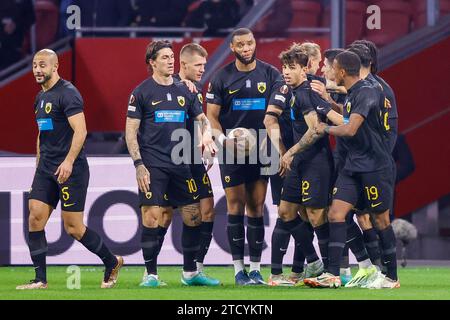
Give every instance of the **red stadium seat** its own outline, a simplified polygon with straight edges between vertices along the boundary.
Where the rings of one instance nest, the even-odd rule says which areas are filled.
[[[417,29],[426,26],[427,22],[427,9],[426,0],[416,0],[414,3],[413,17],[414,25],[414,29]],[[440,16],[444,16],[450,14],[450,0],[440,0]]]
[[[363,1],[346,1],[346,45],[356,40],[362,38],[363,33],[365,24],[364,21],[364,17],[366,12],[367,4]],[[322,27],[330,27],[331,21],[330,14],[331,10],[329,6],[327,6],[324,11],[322,19]]]
[[[410,29],[411,15],[411,7],[409,1],[395,0],[388,1],[379,1],[374,4],[379,6],[381,10],[381,30],[370,30],[366,29],[366,34],[365,38],[374,42],[379,46],[383,46],[409,33]]]
[[[291,28],[308,27],[317,27],[320,25],[319,23],[321,11],[321,4],[314,1],[292,0],[293,14],[293,18],[290,26]]]
[[[54,3],[53,1],[47,0],[37,0],[35,3],[36,25],[36,41],[37,49],[41,49],[47,46],[55,41],[58,29],[59,9]]]

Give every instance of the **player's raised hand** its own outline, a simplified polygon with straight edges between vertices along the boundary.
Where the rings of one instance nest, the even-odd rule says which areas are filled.
[[[330,98],[325,85],[320,81],[316,80],[312,80],[312,82],[310,83],[312,90],[318,93],[324,100],[328,101],[329,99]]]
[[[66,159],[60,164],[55,173],[58,177],[57,180],[59,184],[62,184],[67,181],[67,180],[70,176],[72,173],[73,167],[73,163],[70,161]]]
[[[198,91],[195,85],[192,81],[186,79],[182,79],[181,82],[183,82],[188,88],[191,93],[198,93]]]
[[[136,177],[137,181],[140,191],[144,192],[145,193],[149,192],[150,177],[150,173],[147,169],[142,163],[141,165],[137,166],[136,171]]]
[[[201,137],[202,143],[206,151],[212,154],[215,154],[218,150],[218,148],[213,139],[211,134],[208,132],[204,132]]]

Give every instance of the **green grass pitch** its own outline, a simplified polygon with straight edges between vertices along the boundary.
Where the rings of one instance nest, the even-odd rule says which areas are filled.
[[[205,271],[210,275],[219,278],[224,284],[219,287],[185,287],[180,283],[181,267],[159,267],[159,277],[169,285],[167,287],[153,288],[142,288],[138,286],[143,274],[144,267],[123,267],[116,287],[108,290],[99,288],[103,272],[101,267],[81,267],[81,289],[68,290],[66,284],[70,274],[66,273],[67,267],[48,267],[48,276],[49,288],[45,290],[21,291],[15,290],[16,285],[25,283],[34,277],[33,267],[0,267],[0,300],[21,299],[44,300],[90,300],[125,299],[136,300],[140,299],[155,300],[161,299],[178,300],[208,300],[212,299],[221,300],[310,300],[369,300],[373,299],[392,300],[413,300],[417,299],[432,300],[450,300],[450,268],[436,267],[409,267],[399,269],[399,277],[401,281],[401,288],[392,290],[372,290],[355,288],[325,289],[313,289],[305,287],[234,287],[234,276],[232,267],[207,267]],[[269,268],[263,268],[262,272],[266,280],[270,272]],[[285,272],[290,271],[286,267]],[[353,274],[357,271],[353,268]]]

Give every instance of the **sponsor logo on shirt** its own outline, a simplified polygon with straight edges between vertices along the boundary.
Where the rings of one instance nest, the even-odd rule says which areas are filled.
[[[248,111],[261,110],[265,110],[266,108],[265,98],[251,98],[247,99],[233,99],[232,102],[232,109],[238,111]]]
[[[155,122],[158,123],[177,123],[184,122],[185,120],[185,111],[183,110],[157,110],[159,111],[155,111]]]

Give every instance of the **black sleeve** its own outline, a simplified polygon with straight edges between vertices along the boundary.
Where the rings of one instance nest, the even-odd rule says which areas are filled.
[[[127,113],[127,117],[135,119],[142,119],[143,116],[142,99],[141,95],[138,89],[135,89],[130,96],[128,103]]]
[[[359,92],[355,100],[354,104],[351,108],[351,113],[355,113],[359,114],[366,119],[371,110],[379,108],[380,96],[381,92],[377,89],[373,87],[363,87]]]
[[[210,83],[209,82],[208,89],[206,95],[206,99],[208,103],[215,104],[222,106],[223,106],[223,87],[220,75],[220,73],[217,73],[213,78]]]
[[[69,117],[79,113],[83,112],[83,100],[81,96],[81,95],[76,88],[72,88],[74,89],[67,90],[64,93],[61,106],[67,118],[68,117]]]
[[[304,115],[305,115],[312,111],[315,111],[315,107],[311,98],[312,89],[307,91],[302,89],[299,104],[299,112]]]
[[[38,103],[38,102],[40,98],[40,93],[38,94],[37,95],[33,104],[33,110],[36,114],[37,113]]]
[[[286,85],[284,81],[277,81],[274,86],[274,90],[272,92],[270,96],[268,105],[273,105],[283,110],[291,108],[290,107],[290,105],[289,105],[292,93],[291,94],[291,89]]]
[[[315,110],[319,113],[325,115],[332,109],[332,107],[330,103],[322,98],[318,93],[312,90],[311,89],[310,95],[311,103]]]
[[[189,103],[187,111],[188,111],[189,117],[195,118],[202,113],[203,113],[202,104],[202,97],[201,93],[195,94],[190,93],[189,96]]]

